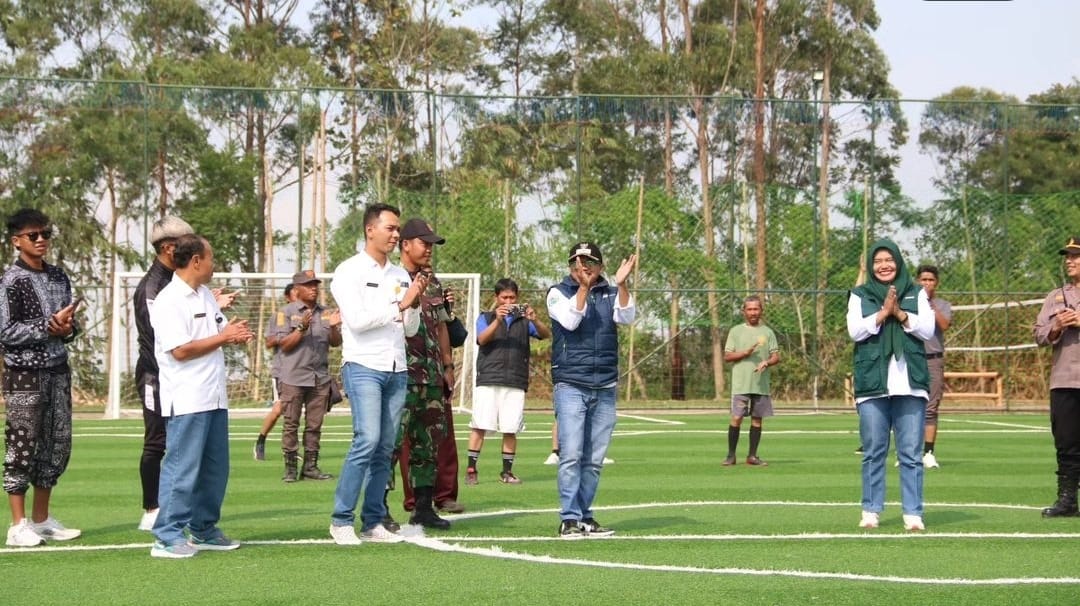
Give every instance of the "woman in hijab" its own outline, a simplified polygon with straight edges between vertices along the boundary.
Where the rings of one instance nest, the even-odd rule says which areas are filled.
[[[887,239],[875,242],[866,261],[867,282],[850,292],[847,315],[848,332],[854,341],[854,394],[860,421],[860,438],[864,450],[862,461],[862,514],[860,528],[877,528],[885,502],[885,467],[890,441],[890,430],[896,434],[896,448],[900,471],[901,499],[904,527],[910,531],[926,530],[923,521],[923,471],[921,453],[925,410],[929,387],[929,376],[923,343],[934,335],[934,315],[925,292],[912,279],[896,244]]]

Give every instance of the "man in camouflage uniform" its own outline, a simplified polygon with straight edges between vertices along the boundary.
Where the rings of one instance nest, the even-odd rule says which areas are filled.
[[[408,383],[399,441],[407,443],[409,456],[401,464],[408,467],[408,480],[415,496],[415,506],[409,521],[427,528],[449,529],[450,522],[438,516],[434,506],[434,488],[437,468],[436,461],[439,444],[446,438],[449,428],[444,399],[450,397],[446,386],[453,384],[453,356],[446,325],[443,289],[430,269],[433,246],[444,244],[445,239],[437,235],[425,221],[411,218],[400,231],[401,263],[414,279],[418,273],[429,275],[428,286],[422,296],[420,328],[415,335],[407,338]]]

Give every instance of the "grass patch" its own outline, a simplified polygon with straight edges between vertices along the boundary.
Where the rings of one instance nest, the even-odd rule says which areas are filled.
[[[858,530],[859,470],[857,419],[851,414],[781,416],[766,420],[760,455],[771,464],[766,468],[719,466],[726,449],[726,415],[661,413],[655,419],[620,418],[597,501],[596,517],[619,532],[612,540],[556,541],[558,520],[554,467],[542,465],[550,447],[550,413],[529,414],[514,470],[525,482],[514,487],[498,483],[499,439],[489,439],[480,461],[480,485],[460,487],[461,500],[470,509],[449,532],[432,535],[467,551],[444,552],[413,544],[340,547],[330,544],[327,531],[335,481],[282,484],[277,442],[268,443],[268,462],[253,461],[250,452],[260,419],[246,416],[231,421],[232,469],[221,528],[247,545],[233,553],[205,553],[185,562],[150,559],[148,534],[134,529],[141,514],[137,465],[142,446],[140,420],[76,420],[73,463],[54,493],[54,514],[69,526],[82,528],[85,536],[54,551],[0,549],[0,574],[14,595],[38,604],[249,603],[430,603],[571,604],[676,603],[949,603],[954,604],[1073,603],[1076,595],[1075,546],[1080,534],[1080,519],[1042,520],[1037,510],[1054,500],[1054,451],[1045,415],[949,415],[942,419],[937,452],[942,468],[926,471],[926,533],[914,535],[902,531],[896,470],[888,468],[888,507],[876,532]],[[331,416],[324,429],[322,468],[336,475],[351,436],[348,417]],[[394,516],[405,519],[399,490],[391,495]],[[468,419],[456,419],[462,459]],[[535,561],[499,558],[499,551],[533,557]],[[744,430],[739,459],[744,459],[748,436]]]

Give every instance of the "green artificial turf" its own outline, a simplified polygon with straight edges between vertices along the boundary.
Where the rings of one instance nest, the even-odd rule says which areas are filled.
[[[235,552],[203,553],[189,560],[160,560],[149,557],[150,534],[135,529],[141,513],[138,465],[141,448],[140,420],[76,420],[73,461],[53,496],[53,514],[67,525],[83,529],[83,538],[44,550],[0,548],[0,572],[7,604],[536,604],[1010,604],[1075,604],[1080,582],[1076,565],[1080,518],[1044,521],[1038,512],[1054,498],[1054,455],[1046,415],[947,415],[942,418],[936,453],[942,468],[925,472],[926,533],[905,533],[900,518],[897,472],[889,462],[887,507],[878,531],[858,529],[860,492],[857,420],[853,414],[783,415],[766,420],[760,453],[769,467],[719,466],[726,450],[726,415],[664,413],[620,417],[597,499],[596,518],[619,531],[613,539],[557,540],[556,467],[541,464],[550,450],[550,414],[529,414],[527,431],[520,436],[515,471],[522,485],[499,484],[500,446],[497,436],[487,440],[480,462],[480,485],[460,487],[460,499],[468,508],[448,532],[427,534],[441,543],[340,547],[330,543],[327,531],[335,481],[284,484],[276,434],[268,444],[268,462],[253,461],[251,447],[260,419],[251,415],[231,420],[232,468],[221,527],[245,546]],[[351,436],[348,417],[332,416],[324,428],[322,468],[336,476]],[[463,477],[467,417],[456,418]],[[399,490],[391,495],[393,515],[404,522]],[[749,437],[744,428],[738,460],[744,460]]]

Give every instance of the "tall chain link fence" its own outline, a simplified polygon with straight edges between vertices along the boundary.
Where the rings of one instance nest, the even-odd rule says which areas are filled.
[[[178,213],[214,243],[215,255],[235,271],[332,271],[362,240],[361,212],[366,204],[384,201],[431,222],[448,243],[436,250],[436,271],[481,274],[486,289],[502,277],[513,277],[543,318],[546,289],[565,274],[567,249],[576,240],[592,240],[602,248],[609,276],[632,253],[641,257],[631,283],[640,310],[637,324],[622,333],[621,396],[637,405],[725,406],[730,369],[721,362],[724,340],[747,294],[765,295],[765,320],[779,334],[783,363],[772,370],[774,397],[783,407],[843,407],[852,351],[844,320],[848,290],[858,283],[868,244],[881,236],[896,239],[910,268],[929,262],[941,269],[940,293],[956,310],[946,338],[948,371],[1000,373],[1006,409],[1045,406],[1050,352],[1033,347],[1032,327],[1042,299],[1063,280],[1057,248],[1080,227],[1080,177],[1060,178],[1073,167],[1034,167],[1023,158],[1055,146],[1076,148],[1080,107],[881,100],[832,102],[722,98],[585,96],[552,98],[485,97],[412,91],[282,89],[266,90],[160,86],[139,82],[36,80],[0,78],[0,203],[6,211],[33,205],[53,216],[59,232],[52,253],[96,306],[86,312],[92,337],[74,344],[79,401],[99,404],[109,335],[109,275],[149,265],[148,225],[162,213]],[[530,398],[550,395],[547,343],[535,345]],[[951,392],[994,391],[994,378],[950,378]],[[947,406],[998,407],[993,396],[947,402]]]

